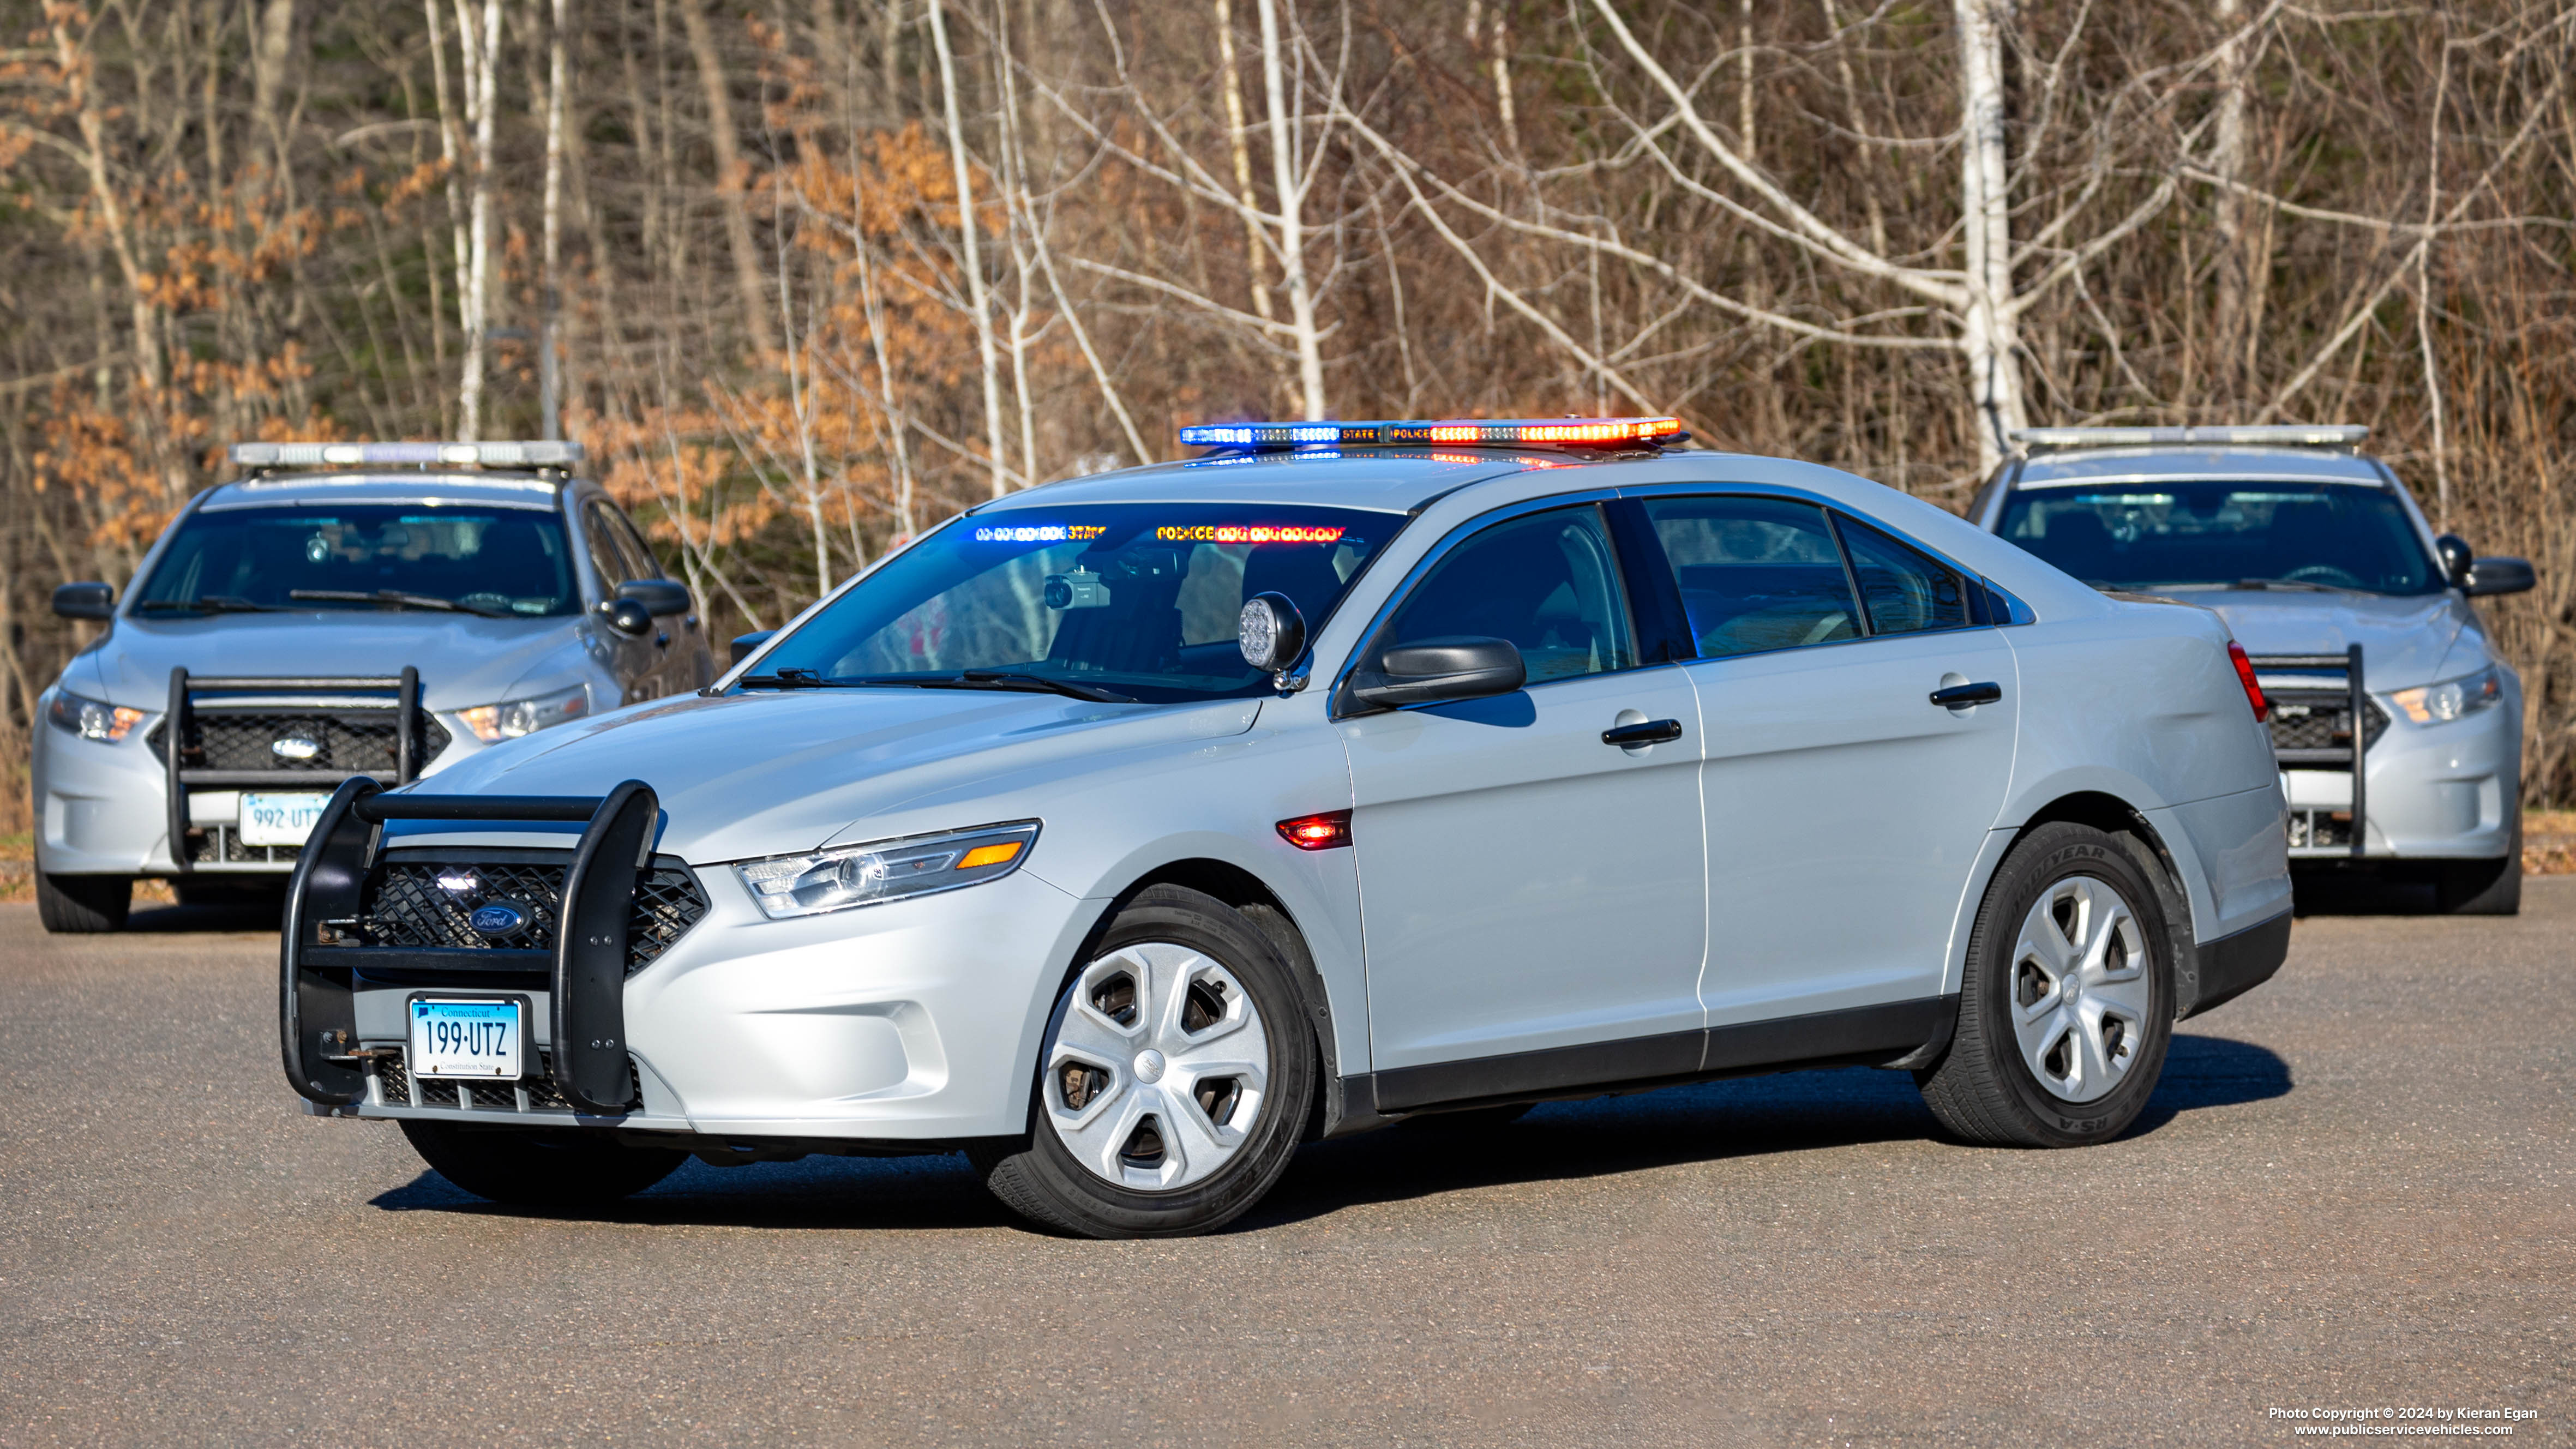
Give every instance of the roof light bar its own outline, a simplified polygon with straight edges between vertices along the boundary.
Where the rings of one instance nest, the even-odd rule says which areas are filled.
[[[585,457],[581,444],[569,441],[499,441],[491,442],[236,443],[227,450],[230,461],[239,467],[274,467],[413,464],[422,465],[477,465],[491,467],[566,467],[578,464]]]
[[[1240,449],[1274,449],[1332,446],[1344,448],[1467,445],[1653,446],[1687,441],[1688,435],[1675,417],[1482,420],[1393,420],[1330,422],[1268,422],[1191,425],[1178,430],[1182,446]]]
[[[2029,449],[2059,449],[2165,445],[2249,445],[2307,447],[2357,448],[2371,432],[2366,425],[2246,425],[2236,426],[2144,427],[2044,427],[2011,430],[2008,437],[2014,445]]]

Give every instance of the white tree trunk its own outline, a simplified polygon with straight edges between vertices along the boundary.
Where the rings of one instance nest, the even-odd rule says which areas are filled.
[[[475,37],[469,0],[456,0],[465,60],[466,109],[473,128],[472,188],[468,224],[467,270],[461,300],[466,349],[459,395],[460,437],[467,442],[480,440],[490,298],[491,177],[497,106],[497,61],[501,16],[500,0],[485,0],[481,38]]]
[[[568,60],[565,40],[568,0],[552,0],[546,126],[542,256],[544,311],[540,342],[542,437],[552,441],[562,437],[558,327],[560,312],[560,221],[564,147],[564,115]]]
[[[1962,217],[1967,295],[1959,344],[1970,374],[1970,391],[1977,422],[1980,470],[1991,471],[2009,446],[2009,432],[2027,425],[2020,367],[2012,260],[2007,144],[2005,130],[2005,36],[2012,22],[2011,0],[1954,0],[1961,52]]]
[[[1234,40],[1231,0],[1214,0],[1224,103],[1227,118],[1230,159],[1247,239],[1247,283],[1254,312],[1265,321],[1273,320],[1271,300],[1263,279],[1266,244],[1256,214],[1258,205],[1253,184],[1248,143],[1248,125]]]
[[[1007,493],[1009,473],[1005,456],[1005,427],[1000,382],[1000,367],[989,292],[983,270],[970,166],[961,123],[953,57],[944,20],[944,0],[930,0],[929,16],[940,73],[944,115],[958,196],[962,261],[977,338],[993,497]]]
[[[1258,4],[1282,266],[1290,303],[1290,325],[1298,355],[1304,419],[1322,419],[1328,416],[1315,302],[1307,277],[1304,257],[1303,192],[1297,181],[1294,147],[1296,138],[1289,121],[1277,0],[1259,0]]]

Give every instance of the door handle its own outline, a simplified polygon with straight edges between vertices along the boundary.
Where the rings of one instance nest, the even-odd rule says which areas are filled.
[[[1624,748],[1633,748],[1678,740],[1683,734],[1683,727],[1678,720],[1664,719],[1613,727],[1602,732],[1601,739],[1606,744]]]
[[[2003,690],[1997,682],[1984,682],[1958,685],[1930,692],[1929,700],[1932,704],[1952,709],[1997,702],[2002,698]]]

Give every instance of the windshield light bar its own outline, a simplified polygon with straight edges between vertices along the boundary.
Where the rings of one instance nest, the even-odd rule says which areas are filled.
[[[1447,445],[1655,446],[1686,441],[1689,436],[1675,417],[1626,418],[1387,420],[1335,422],[1269,422],[1191,425],[1179,428],[1179,442],[1189,447],[1269,449],[1313,447],[1389,447]]]
[[[581,444],[569,441],[498,441],[490,442],[248,443],[230,445],[228,459],[238,467],[261,467],[406,464],[512,467],[568,467],[579,463],[585,455]]]
[[[2060,449],[2166,445],[2250,445],[2307,447],[2356,448],[2370,435],[2367,425],[2246,425],[2236,426],[2146,427],[2043,427],[2010,430],[2009,439],[2014,445],[2029,449]]]

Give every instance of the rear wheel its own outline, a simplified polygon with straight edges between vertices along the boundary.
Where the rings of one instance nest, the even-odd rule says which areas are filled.
[[[2076,1146],[2109,1140],[2135,1119],[2157,1084],[2168,1045],[2174,1008],[2170,940],[2158,890],[2118,839],[2091,827],[2060,821],[2033,830],[2005,859],[1986,893],[1971,935],[1955,1034],[1941,1061],[1916,1075],[1927,1104],[1945,1126],[1969,1142],[2026,1147]]]
[[[479,1197],[514,1206],[550,1208],[593,1207],[620,1200],[659,1182],[684,1163],[688,1154],[672,1150],[631,1147],[594,1133],[467,1128],[433,1120],[405,1119],[399,1124],[404,1135],[423,1160],[450,1183]]]
[[[118,931],[127,923],[133,880],[122,876],[61,875],[39,872],[36,880],[40,923],[52,933],[97,933]]]
[[[2518,814],[2508,855],[2498,859],[2445,862],[2436,880],[2437,906],[2446,914],[2501,916],[2518,915],[2522,882],[2522,829]]]
[[[1314,1091],[1315,1047],[1287,969],[1276,948],[1249,920],[1214,898],[1178,887],[1157,885],[1124,907],[1059,998],[1042,1050],[1033,1131],[1026,1141],[976,1155],[990,1189],[1012,1209],[1041,1224],[1094,1238],[1173,1236],[1209,1231],[1247,1210],[1275,1184],[1296,1149]]]

